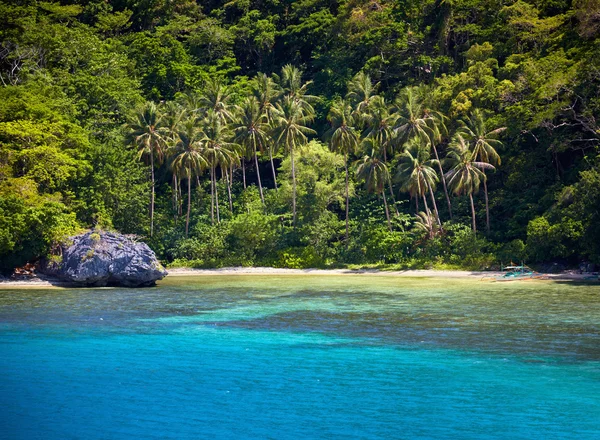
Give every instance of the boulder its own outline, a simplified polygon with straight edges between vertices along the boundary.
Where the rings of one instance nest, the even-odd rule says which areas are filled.
[[[151,286],[168,274],[157,259],[153,251],[145,244],[118,233],[99,231],[92,231],[81,235],[70,238],[69,243],[61,245],[62,254],[52,258],[42,266],[42,273],[54,276],[81,286],[117,286],[134,287]]]

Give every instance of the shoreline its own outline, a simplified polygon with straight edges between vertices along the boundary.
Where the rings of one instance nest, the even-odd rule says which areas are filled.
[[[170,276],[204,276],[227,275],[339,275],[362,276],[419,277],[455,279],[459,278],[481,279],[494,278],[503,275],[502,271],[476,271],[454,270],[417,269],[395,270],[365,269],[295,269],[264,267],[227,267],[215,269],[173,268],[168,270]],[[565,271],[554,274],[539,274],[545,279],[551,280],[592,281],[598,280],[598,275],[586,274],[580,274],[573,271]]]
[[[495,277],[502,275],[501,271],[475,271],[453,270],[424,270],[420,269],[387,271],[376,269],[295,269],[264,267],[227,267],[214,269],[175,268],[169,269],[167,277],[218,276],[246,276],[250,275],[261,276],[269,275],[282,276],[325,276],[329,275],[342,276],[415,277],[455,279],[466,279],[494,281]],[[19,280],[6,280],[0,281],[0,289],[22,288],[26,287],[37,288],[74,288],[72,284],[61,280],[35,276],[31,279]],[[566,271],[561,273],[551,274],[543,274],[542,280],[561,281],[572,281],[591,282],[598,281],[598,277],[590,274],[580,274],[573,271]]]

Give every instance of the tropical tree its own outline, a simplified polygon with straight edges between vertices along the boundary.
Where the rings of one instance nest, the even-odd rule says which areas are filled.
[[[211,111],[215,113],[222,122],[231,122],[234,118],[233,109],[231,103],[233,96],[229,88],[218,79],[208,79],[205,84],[201,94],[198,100],[199,107],[202,111],[205,114]]]
[[[274,75],[275,78],[282,90],[284,95],[293,98],[302,108],[306,114],[314,114],[314,109],[310,103],[317,101],[318,97],[308,94],[308,88],[312,83],[312,81],[302,83],[302,78],[303,72],[295,66],[289,64],[282,67],[281,76]]]
[[[352,78],[348,84],[348,90],[346,98],[354,108],[358,115],[362,115],[366,113],[367,109],[370,105],[371,100],[374,96],[379,83],[374,86],[369,75],[362,71],[361,71]]]
[[[462,127],[458,130],[464,138],[470,141],[473,159],[489,163],[494,166],[499,166],[501,163],[501,159],[496,149],[504,145],[497,138],[502,132],[506,130],[506,127],[501,127],[488,131],[486,127],[486,121],[482,111],[476,108],[472,113],[470,117],[465,120],[461,121]],[[487,186],[487,179],[483,179],[483,183],[486,211],[486,230],[489,235],[490,229],[490,223],[489,204]]]
[[[175,145],[177,138],[177,133],[178,127],[183,119],[189,111],[177,101],[167,101],[161,105],[162,117],[162,125],[165,130],[165,140],[167,145]],[[175,218],[177,221],[177,216],[181,215],[180,190],[179,180],[176,173],[172,173],[173,187],[173,205],[175,213]]]
[[[216,182],[216,171],[219,166],[224,176],[223,168],[239,162],[238,149],[238,144],[231,142],[232,134],[227,124],[224,123],[218,113],[210,109],[201,124],[204,135],[204,141],[203,146],[204,156],[210,168],[211,188],[211,220],[214,225],[214,214],[216,209],[217,222],[220,223],[220,219],[218,195],[218,190]]]
[[[339,99],[332,104],[327,118],[331,125],[331,127],[328,133],[331,137],[330,142],[331,151],[342,153],[344,156],[345,178],[345,192],[346,204],[345,208],[346,220],[346,227],[345,238],[347,243],[349,236],[349,183],[348,156],[356,151],[359,141],[359,135],[354,126],[354,119],[351,105],[345,100]]]
[[[387,164],[388,158],[388,154],[393,157],[394,153],[394,133],[393,128],[397,118],[396,114],[390,111],[390,107],[386,102],[384,97],[376,95],[371,98],[368,106],[363,107],[365,111],[361,113],[357,108],[355,113],[358,114],[360,119],[364,122],[366,129],[365,128],[366,137],[375,137],[382,149],[383,160]],[[388,186],[393,205],[397,215],[399,215],[397,207],[391,180],[389,180]]]
[[[425,231],[430,239],[434,238],[440,230],[439,224],[436,218],[430,212],[426,213],[421,211],[415,215],[415,221],[414,225],[416,229],[420,230]]]
[[[263,151],[264,147],[267,143],[268,138],[265,114],[261,111],[259,102],[253,95],[246,98],[238,108],[237,116],[233,123],[234,137],[235,142],[245,147],[246,150],[250,150],[254,159],[257,172],[258,183],[261,200],[264,206],[264,198],[258,160],[258,151]]]
[[[271,77],[263,73],[258,73],[253,80],[251,85],[253,94],[259,103],[260,111],[264,117],[267,123],[271,123],[271,115],[274,108],[274,104],[283,93],[283,91],[277,82]],[[276,173],[273,159],[273,155],[277,152],[275,150],[276,144],[273,142],[267,142],[266,147],[269,154],[275,190],[277,191],[277,184]]]
[[[283,93],[283,91],[277,82],[271,77],[263,73],[258,73],[253,79],[251,83],[251,88],[253,96],[257,99],[261,110],[269,120],[270,111],[274,108],[274,104]]]
[[[444,192],[448,206],[450,218],[452,218],[452,208],[450,198],[448,192],[443,170],[436,145],[441,141],[442,135],[446,130],[444,122],[444,116],[439,112],[433,112],[427,109],[422,98],[422,93],[419,87],[407,87],[398,95],[395,101],[397,118],[395,122],[394,131],[397,137],[398,142],[403,143],[414,137],[418,137],[425,141],[428,141],[433,149],[439,170]]]
[[[470,200],[472,216],[472,228],[475,234],[477,230],[476,225],[475,206],[474,208],[473,194],[478,192],[481,182],[486,180],[486,176],[483,170],[490,169],[495,169],[493,165],[485,162],[478,162],[473,160],[473,154],[463,136],[460,133],[455,135],[449,147],[447,159],[451,164],[451,169],[447,172],[445,176],[448,180],[448,185],[456,195],[464,194],[469,196]]]
[[[277,144],[284,146],[290,155],[291,164],[293,193],[292,198],[293,224],[295,227],[296,221],[296,180],[295,173],[294,152],[295,148],[306,143],[308,139],[307,135],[317,134],[316,132],[307,126],[313,120],[314,114],[309,112],[307,108],[301,104],[300,100],[296,99],[292,96],[285,96],[282,102],[278,103],[274,109],[272,122],[273,128],[273,138]]]
[[[413,197],[422,197],[426,209],[426,213],[430,213],[425,195],[428,191],[434,208],[436,219],[441,228],[441,222],[437,206],[434,195],[434,189],[438,179],[437,174],[433,167],[436,165],[437,160],[431,160],[428,150],[428,144],[424,144],[420,138],[413,138],[403,153],[399,155],[399,163],[397,173],[397,178],[402,184],[401,189],[407,192]]]
[[[158,164],[162,163],[166,146],[165,139],[165,131],[162,125],[162,116],[157,105],[152,102],[147,102],[142,106],[137,108],[127,125],[129,131],[128,136],[129,142],[135,145],[138,149],[138,154],[140,159],[149,159],[151,172],[151,190],[150,213],[150,235],[153,236],[154,222],[155,188],[155,162]]]
[[[185,233],[187,238],[189,231],[189,225],[191,206],[191,184],[193,176],[197,176],[210,165],[205,158],[203,146],[205,139],[204,133],[198,127],[194,119],[190,118],[182,122],[174,138],[174,142],[170,152],[172,157],[171,166],[173,172],[177,175],[179,179],[183,178],[187,179],[188,200],[186,216],[186,224]]]
[[[365,153],[362,158],[355,162],[357,176],[359,180],[364,180],[367,192],[383,195],[384,205],[389,231],[392,231],[390,216],[385,191],[385,184],[389,181],[390,177],[389,171],[387,166],[380,157],[381,147],[376,138],[365,138],[361,144]]]

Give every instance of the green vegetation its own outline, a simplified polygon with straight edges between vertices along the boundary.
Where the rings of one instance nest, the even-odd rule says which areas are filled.
[[[85,228],[107,228],[142,236],[164,262],[189,266],[272,265],[283,267],[393,266],[482,268],[521,258],[531,263],[557,261],[573,265],[584,259],[600,264],[600,74],[600,3],[596,0],[540,0],[272,1],[116,0],[0,1],[0,227],[0,272],[48,254],[58,241]]]

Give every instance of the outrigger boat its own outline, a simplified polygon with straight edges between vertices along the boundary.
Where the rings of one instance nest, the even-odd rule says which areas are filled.
[[[522,263],[521,265],[515,265],[512,261],[510,265],[501,267],[503,274],[495,278],[500,281],[507,281],[519,279],[524,279],[541,278],[545,276],[537,272]]]

